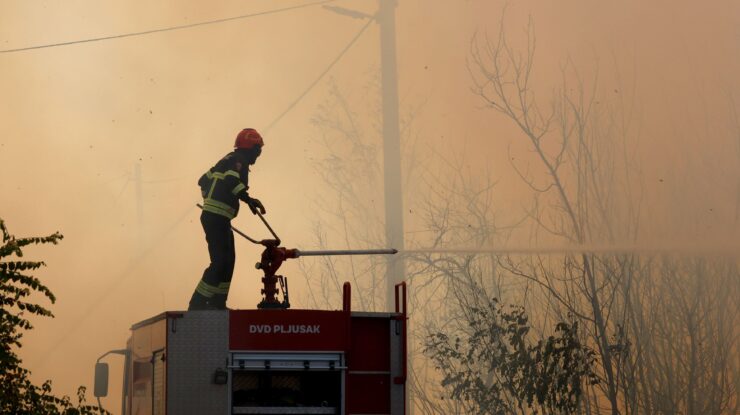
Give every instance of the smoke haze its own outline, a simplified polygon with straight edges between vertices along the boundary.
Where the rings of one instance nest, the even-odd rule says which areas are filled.
[[[197,207],[197,178],[229,150],[239,129],[252,126],[263,132],[266,146],[250,177],[250,194],[261,199],[269,211],[268,219],[288,247],[315,249],[313,199],[329,195],[315,164],[327,155],[312,119],[333,84],[363,109],[358,118],[373,119],[379,100],[367,86],[376,78],[380,62],[378,26],[372,23],[314,88],[310,87],[367,22],[313,6],[214,24],[151,34],[0,54],[0,215],[15,236],[37,236],[59,231],[66,237],[59,246],[28,249],[27,257],[44,260],[48,266],[37,274],[59,298],[51,308],[57,318],[34,320],[35,330],[26,335],[21,356],[37,381],[51,378],[57,391],[73,396],[77,384],[91,386],[94,360],[105,351],[123,347],[131,324],[165,310],[184,309],[208,259]],[[415,107],[416,146],[424,151],[464,154],[466,169],[497,179],[496,197],[502,217],[514,221],[531,198],[511,166],[512,156],[526,165],[533,155],[514,126],[472,94],[468,63],[473,37],[496,36],[503,9],[511,43],[521,46],[531,17],[538,43],[533,88],[551,92],[576,70],[589,83],[598,74],[600,95],[626,102],[629,108],[631,157],[639,168],[634,183],[642,205],[640,239],[615,243],[657,249],[669,242],[671,248],[740,251],[740,2],[645,1],[599,2],[580,0],[557,2],[442,1],[400,0],[397,8],[398,78],[402,112]],[[172,27],[306,4],[296,1],[232,1],[98,2],[84,0],[63,2],[3,2],[0,6],[0,51]],[[237,240],[237,264],[228,304],[235,308],[253,308],[259,300],[259,277],[252,268],[261,250],[243,240]],[[291,277],[292,299],[300,309],[308,304],[298,264],[288,262],[283,273]],[[255,238],[267,237],[264,227],[244,209],[234,225]],[[104,405],[118,411],[119,363],[111,361],[111,395]],[[331,4],[372,14],[378,9],[375,0],[344,0]],[[407,231],[417,220],[410,213]],[[545,107],[551,98],[546,94],[540,99]]]

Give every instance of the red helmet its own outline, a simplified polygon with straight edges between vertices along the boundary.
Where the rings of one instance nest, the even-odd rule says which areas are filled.
[[[238,134],[235,141],[235,148],[240,149],[250,149],[256,146],[263,146],[264,144],[263,140],[261,136],[255,129],[250,128],[246,128],[241,131]]]

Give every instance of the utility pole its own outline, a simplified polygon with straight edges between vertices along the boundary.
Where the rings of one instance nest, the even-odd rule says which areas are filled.
[[[400,250],[404,250],[403,216],[400,136],[395,23],[395,10],[398,0],[378,0],[378,12],[374,15],[335,6],[324,6],[324,8],[338,14],[358,19],[375,19],[379,26],[380,38],[381,66],[383,138],[385,218],[386,246]],[[403,280],[405,273],[405,262],[402,255],[388,259],[386,272],[387,292],[386,297],[387,309],[393,309],[395,305],[395,285]]]
[[[380,30],[381,68],[383,135],[384,184],[386,246],[403,251],[405,247],[404,240],[402,180],[398,87],[395,19],[396,0],[378,0],[379,8],[376,16]],[[387,299],[387,310],[393,310],[395,305],[395,285],[405,279],[406,270],[403,252],[401,255],[388,256],[386,269]],[[412,393],[409,387],[410,380],[406,379],[407,385],[404,402],[404,413],[414,414]],[[411,362],[411,348],[408,349],[408,358]]]
[[[400,135],[396,43],[395,20],[395,10],[397,6],[397,0],[378,0],[378,13],[374,16],[335,6],[325,6],[323,7],[336,13],[359,19],[374,18],[379,25],[380,36],[381,68],[383,135],[384,185],[386,246],[401,251],[405,249],[404,238]],[[395,285],[404,280],[406,271],[404,257],[402,253],[388,258],[385,275],[387,287],[386,300],[386,310],[393,310],[395,306]],[[413,414],[413,399],[407,387],[405,406],[407,414]],[[407,385],[411,382],[407,378]],[[409,350],[409,361],[411,354]]]
[[[380,29],[381,67],[383,134],[385,220],[385,226],[387,246],[400,250],[404,248],[401,160],[398,90],[396,49],[395,16],[396,0],[378,0],[379,7],[377,18]],[[388,259],[386,271],[387,293],[387,309],[392,310],[395,304],[394,286],[402,281],[405,275],[405,262],[402,254]]]

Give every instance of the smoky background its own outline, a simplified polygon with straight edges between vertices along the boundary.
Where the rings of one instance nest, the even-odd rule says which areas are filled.
[[[3,219],[15,235],[42,235],[58,230],[66,236],[60,246],[38,248],[31,253],[49,264],[39,275],[59,298],[53,308],[56,318],[35,321],[35,330],[26,335],[21,356],[37,380],[52,379],[57,390],[72,396],[78,384],[91,385],[94,359],[107,350],[123,346],[131,324],[165,310],[184,309],[208,259],[197,212],[197,177],[230,149],[240,128],[255,127],[265,136],[266,146],[250,177],[250,193],[264,202],[270,221],[289,248],[367,248],[383,243],[382,137],[380,131],[380,55],[378,25],[340,15],[318,5],[260,15],[264,11],[307,4],[289,1],[157,2],[3,3],[0,7],[0,50],[171,27],[255,13],[254,17],[172,31],[27,51],[0,53],[0,194]],[[497,37],[502,19],[510,44],[526,51],[529,21],[536,36],[536,55],[530,82],[543,109],[549,108],[563,82],[575,87],[581,79],[587,96],[598,95],[598,106],[620,106],[622,113],[604,109],[604,117],[620,115],[627,126],[616,151],[626,162],[611,166],[633,190],[630,200],[616,199],[614,204],[635,207],[640,232],[589,241],[589,249],[666,250],[680,256],[722,257],[736,264],[740,232],[740,127],[739,118],[740,8],[736,2],[565,2],[401,1],[396,10],[398,77],[401,124],[405,248],[453,249],[510,247],[545,251],[578,245],[544,233],[527,216],[535,196],[519,174],[541,177],[545,172],[518,127],[475,95],[471,54],[476,41]],[[363,309],[385,309],[382,259],[359,263],[338,259],[286,263],[283,274],[290,277],[294,307],[338,307],[339,292],[325,275],[352,282]],[[463,196],[484,189],[489,200],[483,224],[491,239],[441,239],[428,222],[446,202],[457,202],[459,227],[472,224]],[[228,306],[251,309],[259,300],[259,276],[253,268],[259,249],[237,240],[237,263]],[[257,219],[243,213],[233,224],[253,236],[267,235]],[[375,14],[377,1],[349,0],[325,3]],[[119,372],[112,370],[108,408],[118,408]],[[354,188],[360,208],[352,212],[342,190]],[[426,322],[417,321],[415,341],[422,341]],[[729,273],[730,292],[737,292],[737,271]],[[534,310],[547,317],[547,304],[533,303]],[[566,189],[574,189],[576,177],[564,175]],[[409,273],[425,276],[412,262]],[[419,285],[418,295],[434,296]],[[738,357],[736,339],[730,356]],[[347,135],[350,123],[359,134]],[[737,319],[737,307],[726,312]]]

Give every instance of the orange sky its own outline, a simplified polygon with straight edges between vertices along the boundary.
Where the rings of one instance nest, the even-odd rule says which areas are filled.
[[[130,324],[166,309],[183,309],[208,259],[196,209],[198,176],[231,148],[234,135],[243,127],[266,128],[312,83],[365,23],[313,6],[302,9],[174,31],[0,55],[0,214],[13,234],[24,236],[61,232],[66,236],[60,246],[28,249],[27,258],[43,258],[49,266],[38,274],[58,296],[54,320],[38,320],[35,331],[27,335],[22,356],[38,380],[52,378],[59,391],[72,395],[77,384],[91,385],[94,359],[107,350],[123,346]],[[683,239],[719,245],[738,238],[736,211],[740,171],[740,143],[728,108],[731,97],[740,103],[740,2],[728,0],[707,3],[684,0],[601,2],[586,0],[543,2],[528,0],[509,3],[505,22],[513,42],[520,41],[528,15],[535,21],[538,47],[534,81],[544,100],[560,79],[560,67],[569,57],[588,79],[598,64],[602,89],[611,90],[618,72],[626,85],[634,85],[635,122],[641,131],[633,143],[642,165],[647,206],[646,242]],[[465,64],[474,32],[495,34],[503,3],[499,1],[401,0],[396,13],[401,111],[420,107],[415,123],[423,150],[466,149],[472,171],[490,170],[499,183],[497,197],[510,217],[528,197],[507,161],[507,147],[524,159],[531,155],[508,120],[486,109],[470,91],[471,82]],[[329,78],[334,80],[366,119],[374,117],[366,88],[379,69],[378,27],[373,23],[321,82],[266,134],[265,151],[251,174],[251,193],[265,203],[270,221],[289,246],[311,249],[312,199],[327,192],[315,171],[315,161],[325,155],[316,144],[318,132],[309,120],[326,97]],[[98,2],[81,0],[64,2],[3,2],[0,6],[0,50],[157,29],[253,13],[306,3],[293,0],[267,1],[140,1]],[[259,250],[237,241],[237,266],[230,305],[251,308],[259,299],[256,282],[239,276],[249,275]],[[294,276],[292,300],[300,306],[303,288],[297,265],[288,263],[283,273]],[[376,0],[337,0],[337,5],[374,14]],[[234,224],[256,236],[266,235],[256,219],[242,214]],[[141,194],[138,198],[133,174],[137,162],[142,170]],[[111,391],[119,390],[114,378]]]

